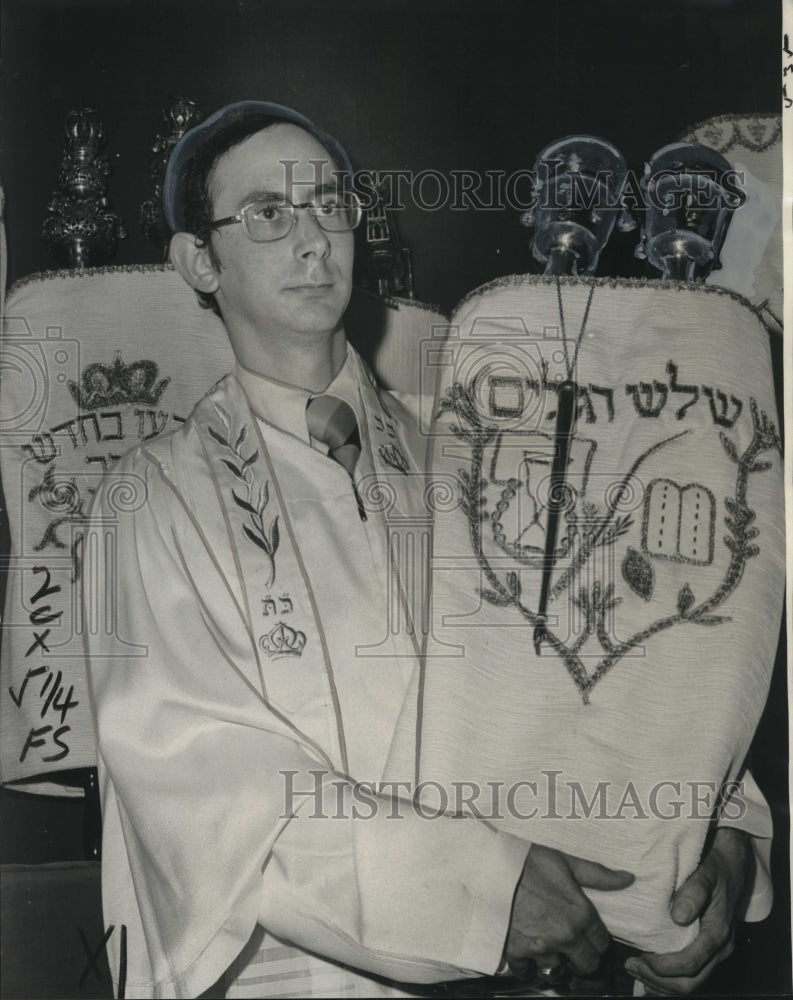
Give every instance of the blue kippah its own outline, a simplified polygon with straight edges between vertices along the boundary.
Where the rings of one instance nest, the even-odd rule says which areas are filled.
[[[348,157],[341,145],[331,136],[321,131],[308,119],[297,111],[281,105],[262,101],[248,100],[227,105],[190,130],[177,142],[171,153],[164,178],[162,198],[164,218],[172,232],[183,231],[185,227],[183,208],[183,192],[184,178],[191,159],[204,143],[210,139],[218,129],[233,121],[240,121],[254,115],[265,114],[279,121],[295,124],[315,137],[328,151],[342,171],[352,180],[352,167]]]

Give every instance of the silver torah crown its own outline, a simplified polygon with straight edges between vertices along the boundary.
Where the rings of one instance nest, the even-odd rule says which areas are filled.
[[[595,272],[600,255],[616,224],[621,231],[631,231],[636,225],[623,203],[622,196],[627,170],[626,161],[617,148],[605,140],[595,136],[574,135],[556,140],[543,149],[534,164],[534,207],[521,217],[522,224],[535,227],[531,247],[535,260],[545,265],[545,274],[591,274]]]
[[[663,279],[690,281],[703,280],[711,271],[720,267],[720,255],[733,212],[745,201],[745,195],[736,185],[737,175],[727,160],[715,150],[695,142],[677,142],[661,148],[647,162],[641,184],[645,202],[645,221],[635,253],[661,271]]]

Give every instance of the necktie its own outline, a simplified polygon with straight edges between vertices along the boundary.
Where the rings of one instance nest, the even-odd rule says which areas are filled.
[[[351,406],[339,398],[329,395],[321,395],[310,398],[306,410],[306,421],[310,435],[328,446],[330,457],[344,467],[352,478],[361,450],[361,442],[356,415]]]

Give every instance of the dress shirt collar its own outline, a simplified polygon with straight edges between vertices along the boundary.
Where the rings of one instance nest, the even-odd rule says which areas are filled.
[[[306,405],[312,396],[330,394],[346,401],[354,410],[360,426],[362,426],[363,417],[355,366],[352,357],[352,348],[347,344],[347,356],[341,369],[325,390],[321,392],[314,392],[250,370],[237,362],[235,368],[235,375],[244,390],[257,417],[278,428],[294,435],[307,443],[311,443],[306,421]]]

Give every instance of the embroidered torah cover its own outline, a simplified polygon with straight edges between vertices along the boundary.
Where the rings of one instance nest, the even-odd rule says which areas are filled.
[[[0,695],[0,782],[16,781],[96,764],[95,743],[86,690],[81,585],[82,541],[90,502],[101,480],[121,513],[144,501],[127,478],[112,489],[113,463],[128,449],[181,425],[197,402],[219,378],[233,367],[234,358],[221,320],[199,306],[194,293],[169,265],[102,268],[44,273],[16,283],[7,300],[0,353],[3,383],[0,404],[0,462],[11,537],[11,552],[5,600]],[[356,290],[349,314],[350,337],[389,387],[416,393],[418,343],[446,318],[431,307],[402,300],[385,300]],[[30,791],[82,795],[82,788],[40,781],[26,786]],[[92,596],[106,629],[113,630],[113,610],[99,594]]]
[[[193,405],[234,362],[219,318],[199,307],[193,291],[167,266],[138,266],[35,275],[16,284],[6,302],[2,344],[3,387],[0,460],[11,535],[11,554],[5,603],[0,696],[0,778],[5,782],[96,764],[96,750],[85,679],[81,593],[82,538],[91,499],[102,478],[112,477],[112,465],[127,449],[183,423]],[[142,502],[129,481],[119,482],[113,496],[121,511]],[[32,791],[69,794],[69,785],[41,783],[27,786]],[[113,629],[112,609],[100,603],[104,628]]]
[[[434,475],[457,478],[457,500],[436,511],[433,569],[433,628],[419,701],[419,778],[426,799],[451,809],[466,795],[481,815],[512,833],[637,874],[634,886],[624,892],[591,894],[614,936],[653,951],[677,950],[697,931],[678,928],[667,915],[671,894],[697,866],[711,815],[726,795],[725,817],[742,808],[728,783],[738,778],[766,698],[778,635],[784,579],[784,523],[781,458],[766,331],[744,301],[722,290],[681,284],[517,277],[502,279],[472,293],[457,309],[444,348],[433,356],[440,373],[432,447]],[[533,641],[543,573],[558,384],[572,377],[577,388],[576,420],[567,462],[564,501],[551,569],[546,637],[536,654]]]

